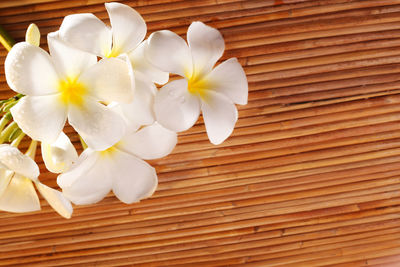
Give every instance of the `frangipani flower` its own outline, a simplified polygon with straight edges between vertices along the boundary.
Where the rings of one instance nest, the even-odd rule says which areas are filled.
[[[111,28],[104,24],[102,21],[92,14],[87,13],[83,14],[74,14],[65,17],[60,27],[60,37],[69,44],[77,48],[103,58],[126,57],[131,64],[135,86],[135,94],[133,102],[128,104],[121,104],[122,108],[126,110],[131,114],[131,118],[136,120],[140,125],[148,125],[154,123],[154,116],[152,108],[155,89],[153,82],[163,84],[167,82],[169,77],[167,73],[161,71],[150,64],[145,58],[144,53],[146,42],[142,42],[146,34],[147,28],[144,20],[135,10],[126,5],[118,3],[104,3],[110,18]],[[141,114],[140,118],[135,114]]]
[[[146,50],[146,56],[152,64],[164,71],[177,74],[186,78],[173,81],[161,88],[155,99],[155,112],[157,121],[164,126],[174,131],[180,132],[190,128],[197,120],[201,109],[202,111],[208,137],[213,144],[220,144],[230,135],[238,118],[238,114],[234,103],[243,105],[247,103],[248,91],[247,80],[243,69],[236,58],[228,59],[213,69],[214,65],[224,52],[224,40],[219,31],[200,22],[193,22],[189,28],[187,34],[188,46],[183,39],[173,32],[165,30],[153,33],[149,38]]]
[[[98,150],[104,150],[120,140],[125,131],[123,119],[98,101],[109,102],[113,101],[122,102],[131,102],[133,98],[132,84],[129,66],[125,61],[117,58],[97,61],[97,57],[69,46],[60,40],[57,32],[48,35],[48,41],[51,57],[42,49],[26,42],[22,42],[15,45],[8,54],[5,63],[5,71],[7,82],[11,89],[25,95],[11,110],[14,119],[20,128],[33,139],[50,143],[54,142],[60,134],[68,117],[69,122],[91,148]]]
[[[42,142],[41,147],[42,157],[46,167],[50,172],[57,173],[61,173],[67,171],[71,167],[72,163],[78,159],[78,155],[73,145],[68,137],[62,131],[57,139],[54,143],[50,143]]]
[[[177,143],[177,137],[176,133],[169,130],[156,123],[153,124],[145,127],[136,132],[130,133],[119,142],[112,147],[104,151],[95,151],[89,148],[84,151],[68,171],[58,176],[57,183],[63,189],[63,193],[74,203],[79,205],[96,203],[101,200],[112,190],[117,197],[123,202],[128,204],[139,201],[144,198],[151,196],[157,187],[157,176],[154,168],[142,159],[153,159],[162,157],[170,153]]]
[[[12,146],[3,144],[4,145],[0,145],[0,210],[12,212],[27,212],[40,210],[40,203],[32,182],[34,182],[37,188],[42,195],[55,210],[62,216],[66,218],[70,218],[73,210],[69,201],[64,197],[62,193],[43,184],[38,179],[39,173],[39,169],[36,163],[28,156],[23,154],[16,148]]]

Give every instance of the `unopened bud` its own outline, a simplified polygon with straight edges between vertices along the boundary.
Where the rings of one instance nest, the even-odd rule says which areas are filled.
[[[40,33],[39,29],[36,24],[32,23],[33,24],[30,24],[26,32],[25,38],[26,42],[27,42],[33,45],[38,46],[40,45]]]

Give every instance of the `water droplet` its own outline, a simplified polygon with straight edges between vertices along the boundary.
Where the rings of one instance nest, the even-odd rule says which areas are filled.
[[[176,94],[175,90],[173,90],[172,88],[168,90],[168,94],[169,96],[174,98],[175,96],[176,98]]]
[[[182,104],[184,104],[186,100],[184,96],[182,96],[179,98],[179,102]]]

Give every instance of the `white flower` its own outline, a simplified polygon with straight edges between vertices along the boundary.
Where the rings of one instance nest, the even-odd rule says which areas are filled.
[[[64,195],[74,203],[79,205],[96,203],[101,200],[112,190],[117,197],[123,202],[128,204],[139,201],[144,198],[151,196],[157,187],[157,176],[154,169],[142,159],[153,159],[162,157],[170,153],[175,146],[177,141],[177,137],[176,133],[164,128],[156,123],[145,127],[136,132],[130,133],[114,146],[102,152],[96,151],[89,148],[84,151],[68,171],[58,176],[57,181],[58,185],[62,188]]]
[[[64,197],[62,193],[43,184],[38,179],[39,173],[39,169],[36,163],[29,157],[21,153],[17,148],[4,144],[0,146],[0,210],[12,212],[27,212],[40,210],[40,205],[38,197],[33,185],[32,181],[34,182],[37,188],[42,195],[55,210],[62,216],[66,218],[70,218],[73,210],[69,201]]]
[[[46,167],[50,172],[56,173],[60,173],[64,172],[70,168],[73,162],[74,162],[78,159],[78,155],[73,145],[68,137],[62,132],[54,143],[50,143],[42,142],[41,147],[42,157]]]
[[[118,3],[104,3],[110,18],[111,28],[106,25],[93,14],[74,14],[65,17],[60,27],[60,36],[64,41],[77,48],[96,55],[103,58],[121,57],[126,58],[131,64],[135,86],[135,94],[133,102],[129,104],[121,104],[122,108],[129,112],[132,120],[142,125],[148,125],[154,123],[154,116],[152,108],[155,89],[153,82],[163,84],[167,82],[169,77],[167,73],[159,70],[150,64],[145,58],[144,53],[146,42],[142,42],[146,34],[147,28],[144,20],[135,10],[126,5]],[[140,118],[137,114],[141,114]]]
[[[42,49],[26,42],[17,43],[8,54],[5,63],[5,72],[8,85],[15,91],[26,95],[11,110],[14,119],[20,128],[33,139],[50,143],[54,142],[61,133],[67,118],[69,122],[91,148],[98,150],[103,150],[115,144],[124,134],[125,129],[123,119],[98,101],[132,102],[133,96],[132,85],[129,66],[125,61],[116,58],[98,61],[96,56],[68,46],[58,38],[58,32],[48,34],[48,41],[51,57]]]
[[[213,69],[214,65],[224,52],[224,40],[219,31],[200,22],[193,22],[189,27],[187,35],[188,44],[176,34],[170,31],[161,31],[153,33],[149,38],[146,50],[146,55],[150,62],[162,70],[182,76],[186,79],[175,80],[162,87],[155,99],[155,111],[157,121],[165,127],[178,132],[190,128],[197,121],[201,108],[208,136],[212,144],[220,144],[231,134],[238,117],[237,110],[234,104],[247,104],[248,90],[247,80],[243,69],[236,58],[228,59]]]

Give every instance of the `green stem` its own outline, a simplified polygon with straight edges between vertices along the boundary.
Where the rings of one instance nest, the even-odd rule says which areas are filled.
[[[25,154],[30,157],[34,160],[35,160],[36,150],[37,146],[37,142],[36,140],[32,140],[30,145],[28,149]]]
[[[4,115],[0,120],[0,132],[2,132],[4,128],[8,123],[8,122],[12,119],[8,117],[10,116]]]
[[[11,108],[17,104],[18,100],[12,100],[14,101],[10,101],[9,103],[3,105],[2,112],[7,112],[5,113],[9,112]]]
[[[5,140],[8,140],[9,136],[13,133],[16,128],[18,128],[18,126],[16,122],[12,122],[1,132],[0,137],[0,144],[4,143]]]
[[[6,30],[0,25],[0,43],[9,51],[10,51],[12,47],[15,43],[14,39],[10,36]]]
[[[22,139],[23,139],[25,135],[26,134],[22,132],[12,141],[11,146],[18,147]]]
[[[79,136],[79,137],[81,144],[84,150],[85,149],[88,147],[87,145],[80,135]]]

